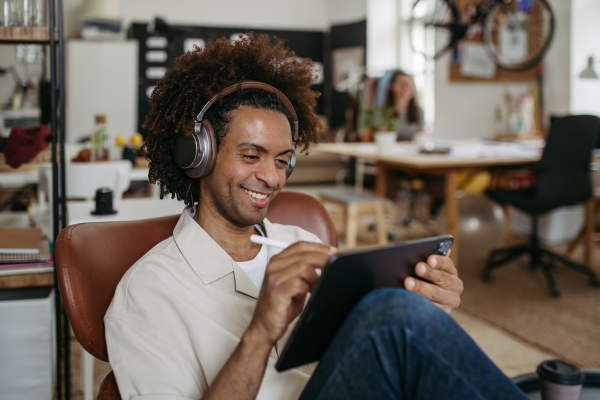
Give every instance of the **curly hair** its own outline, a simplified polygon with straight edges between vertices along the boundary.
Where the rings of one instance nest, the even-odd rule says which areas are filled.
[[[318,142],[321,123],[314,110],[320,93],[311,90],[311,85],[316,78],[314,63],[309,59],[300,59],[285,47],[283,41],[265,34],[257,34],[250,32],[247,37],[233,42],[225,37],[209,43],[205,48],[197,48],[177,58],[175,67],[167,72],[154,88],[150,101],[151,109],[143,126],[149,133],[143,146],[149,165],[149,182],[160,184],[160,197],[170,194],[189,205],[199,200],[199,179],[190,178],[175,164],[172,149],[173,138],[180,132],[192,133],[195,119],[200,110],[212,96],[227,87],[243,80],[257,80],[273,86],[282,92],[292,103],[299,120],[299,135],[297,146],[299,151],[306,152],[310,144]],[[281,112],[289,118],[287,111],[277,96],[265,91],[258,93],[251,89],[228,96],[211,107],[208,117],[214,127],[217,138],[217,149],[227,131],[231,118],[231,111],[243,106],[268,109]]]

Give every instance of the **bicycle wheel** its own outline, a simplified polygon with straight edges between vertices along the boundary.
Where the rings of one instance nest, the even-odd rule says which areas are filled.
[[[549,47],[554,33],[554,16],[552,10],[546,0],[498,0],[491,8],[485,19],[483,29],[484,45],[489,54],[499,66],[511,70],[521,70],[531,67],[540,61]]]
[[[414,4],[411,11],[411,17],[408,24],[410,41],[413,51],[424,56],[427,59],[436,59],[442,55],[449,48],[466,33],[466,26],[460,23],[458,12],[455,5],[448,0],[417,0]]]

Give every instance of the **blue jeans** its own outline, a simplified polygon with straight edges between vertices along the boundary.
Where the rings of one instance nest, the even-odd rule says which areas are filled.
[[[357,305],[341,327],[301,395],[300,400],[371,399],[383,400],[390,399],[448,400],[495,399],[510,400],[527,398],[521,390],[499,370],[452,318],[430,301],[416,294],[401,289],[380,289],[369,294]]]

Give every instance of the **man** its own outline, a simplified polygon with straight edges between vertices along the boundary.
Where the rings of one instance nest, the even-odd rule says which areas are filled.
[[[295,318],[299,315],[321,269],[336,249],[322,244],[316,236],[297,227],[274,224],[265,219],[268,205],[278,195],[293,167],[296,146],[305,148],[318,140],[319,121],[314,112],[316,94],[309,89],[314,76],[311,60],[298,60],[279,43],[264,35],[249,34],[247,39],[234,42],[224,39],[180,57],[175,68],[158,83],[151,100],[152,108],[145,125],[151,131],[146,143],[151,179],[161,184],[161,192],[183,199],[187,205],[171,237],[162,242],[140,259],[122,278],[105,318],[106,336],[110,361],[123,399],[270,399],[415,398],[450,398],[449,392],[460,398],[519,398],[518,389],[484,356],[447,314],[459,304],[463,285],[450,258],[434,256],[416,266],[416,273],[432,283],[406,278],[406,290],[379,290],[365,297],[348,318],[315,371],[309,365],[278,374],[274,368]],[[251,243],[250,236],[257,233],[294,244],[282,251]]]

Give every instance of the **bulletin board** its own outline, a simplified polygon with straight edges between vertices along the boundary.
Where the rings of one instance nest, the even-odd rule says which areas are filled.
[[[461,52],[460,50],[461,46],[459,43],[459,50],[453,52],[449,66],[449,81],[458,83],[467,82],[531,82],[537,80],[537,74],[536,66],[520,71],[513,71],[497,66],[496,70],[495,77],[489,79],[462,75],[460,62]],[[469,8],[476,7],[482,0],[455,0],[454,2],[458,9],[461,20],[466,21],[467,19],[466,14]],[[464,38],[460,43],[478,43],[483,44],[483,39],[482,34],[472,37]]]

